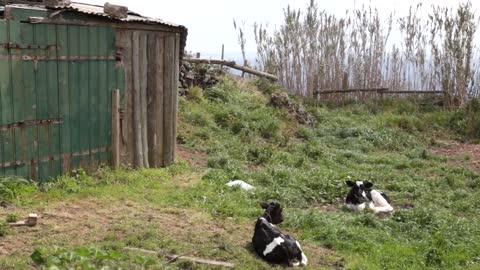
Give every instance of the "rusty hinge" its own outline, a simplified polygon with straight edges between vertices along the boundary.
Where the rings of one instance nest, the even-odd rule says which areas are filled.
[[[48,50],[59,50],[60,48],[60,46],[56,45],[36,44],[21,44],[15,43],[9,42],[11,43],[6,43],[0,44],[0,48],[9,49],[27,49]]]
[[[0,131],[6,131],[10,129],[23,127],[30,126],[44,125],[57,124],[63,123],[63,118],[50,118],[48,119],[44,119],[30,120],[22,121],[4,125],[0,125]]]

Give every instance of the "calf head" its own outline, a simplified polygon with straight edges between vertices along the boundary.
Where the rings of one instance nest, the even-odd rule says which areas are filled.
[[[270,223],[273,224],[278,224],[282,222],[283,221],[283,217],[282,212],[283,210],[279,203],[275,202],[271,202],[269,203],[260,203],[261,207],[266,210],[262,216]]]
[[[346,200],[347,200],[347,203],[359,204],[370,201],[370,192],[373,185],[371,182],[367,181],[346,181],[347,186],[351,187],[351,190],[348,192]]]

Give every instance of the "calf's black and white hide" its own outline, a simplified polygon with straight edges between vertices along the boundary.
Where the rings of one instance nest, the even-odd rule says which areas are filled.
[[[348,193],[346,197],[346,206],[350,209],[356,211],[362,211],[367,207],[376,213],[385,213],[392,212],[393,208],[388,201],[390,201],[386,194],[372,188],[373,184],[368,181],[346,181],[347,186],[351,187],[351,189]]]
[[[280,224],[283,220],[282,209],[279,203],[273,202],[268,204],[262,203],[261,205],[265,210],[264,214],[257,220],[252,241],[254,248],[258,255],[268,262],[281,264],[285,263],[291,266],[306,266],[308,261],[299,243],[294,238],[287,234],[283,234],[274,224]]]

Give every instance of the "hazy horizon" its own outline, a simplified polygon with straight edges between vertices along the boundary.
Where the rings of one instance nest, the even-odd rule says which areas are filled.
[[[160,1],[153,2],[145,0],[112,0],[111,3],[128,6],[130,10],[137,12],[145,16],[154,17],[185,26],[189,29],[186,51],[200,52],[204,55],[211,54],[220,55],[222,46],[224,43],[226,57],[241,52],[238,43],[237,33],[233,26],[233,18],[240,24],[245,21],[245,32],[247,36],[246,51],[250,54],[256,52],[252,26],[255,22],[269,25],[271,30],[283,23],[283,9],[289,5],[295,9],[304,9],[310,0],[266,0],[258,1],[248,0],[232,2],[221,0],[214,0],[196,1],[192,0]],[[333,1],[317,0],[320,11],[323,9],[338,16],[343,16],[347,10],[359,8],[363,5],[378,9],[379,13],[384,15],[385,20],[387,14],[394,13],[398,15],[406,14],[410,6],[415,6],[421,2],[425,10],[429,10],[431,5],[455,7],[460,3],[467,1],[449,0],[426,0],[422,1],[412,0],[395,0],[391,1],[373,0],[341,0]],[[472,5],[478,17],[480,9],[480,1],[474,1]],[[81,2],[103,5],[105,0],[85,0]]]

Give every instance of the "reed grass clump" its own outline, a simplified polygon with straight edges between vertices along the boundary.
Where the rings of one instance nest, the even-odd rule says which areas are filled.
[[[444,104],[450,107],[463,106],[470,98],[480,96],[480,50],[475,43],[479,21],[470,2],[462,3],[455,9],[436,6],[432,6],[428,12],[428,16],[424,16],[426,9],[420,4],[411,8],[406,16],[396,17],[392,14],[382,18],[376,8],[363,6],[358,9],[347,11],[343,17],[332,15],[324,10],[320,10],[315,0],[311,0],[305,10],[284,9],[284,22],[277,30],[270,32],[263,24],[253,24],[257,53],[257,66],[265,71],[278,75],[282,85],[293,93],[320,99],[318,91],[328,89],[366,88],[387,87],[391,90],[432,90],[445,91]],[[399,37],[390,38],[393,32]]]

